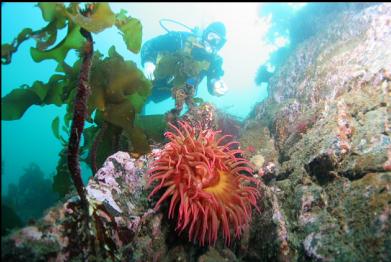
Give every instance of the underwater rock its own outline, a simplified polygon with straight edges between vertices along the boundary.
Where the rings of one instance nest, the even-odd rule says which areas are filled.
[[[203,129],[216,129],[217,127],[216,118],[217,114],[217,110],[212,104],[208,103],[203,103],[203,104],[199,106],[195,106],[189,109],[181,118],[181,120],[185,121],[191,125],[191,126],[195,126],[199,125]]]
[[[304,166],[308,174],[317,178],[317,180],[320,184],[324,184],[332,180],[335,176],[334,174],[333,176],[333,170],[335,170],[336,164],[337,164],[335,159],[330,155],[326,153],[318,155],[313,159],[310,162]]]
[[[217,109],[213,104],[209,103],[202,103],[201,105],[190,108],[181,118],[182,121],[186,121],[188,123],[192,126],[200,126],[203,130],[210,129],[217,130],[221,130],[223,134],[232,135],[234,139],[238,139],[241,127],[241,122],[234,116]]]
[[[129,259],[134,256],[135,261],[149,261],[159,253],[165,250],[164,236],[161,229],[162,214],[155,212],[148,208],[145,191],[146,179],[146,171],[149,161],[153,158],[152,154],[142,156],[138,159],[131,158],[127,152],[119,152],[107,158],[103,166],[89,182],[86,188],[90,211],[93,234],[95,238],[96,250],[100,250],[98,254],[90,254],[90,260],[95,256],[101,256],[100,260],[109,259]],[[72,196],[67,200],[50,209],[45,216],[34,225],[23,228],[14,232],[2,239],[2,259],[6,260],[12,257],[19,257],[21,261],[46,261],[51,259],[59,261],[64,261],[72,259],[84,259],[81,254],[88,248],[85,241],[85,232],[80,227],[83,214],[79,197]],[[102,249],[97,248],[103,244]]]
[[[288,244],[287,217],[281,207],[281,204],[278,195],[284,194],[279,187],[271,186],[261,185],[261,190],[263,193],[260,208],[261,212],[255,215],[252,223],[248,248],[243,258],[244,261],[289,261],[289,257],[292,256],[293,249],[292,251]]]
[[[315,20],[332,22],[315,27],[321,29],[311,37],[303,41],[293,50],[286,63],[276,70],[269,82],[269,97],[255,107],[246,123],[240,140],[243,145],[253,145],[256,149],[247,153],[251,157],[260,153],[265,159],[264,170],[267,162],[275,163],[275,179],[264,179],[264,196],[261,207],[262,211],[254,220],[251,228],[249,248],[245,260],[270,261],[391,261],[390,245],[391,241],[390,207],[391,199],[391,175],[390,171],[391,153],[391,51],[388,47],[391,43],[391,4],[384,3],[357,9],[349,8],[327,19]],[[269,135],[265,135],[265,129],[269,130]]]
[[[256,123],[247,122],[245,128],[242,132],[241,136],[239,140],[243,148],[242,149],[244,152],[244,156],[251,161],[254,166],[254,169],[257,173],[256,177],[257,175],[264,183],[268,183],[273,180],[277,179],[278,170],[281,168],[278,161],[279,156],[275,146],[275,142],[274,138],[270,134],[269,128],[262,126],[262,124]]]
[[[214,248],[211,247],[206,253],[202,255],[198,258],[197,262],[223,262],[230,261],[234,262],[239,261],[233,252],[229,249],[224,249],[220,251],[218,251]]]
[[[263,156],[259,154],[254,156],[250,159],[250,161],[254,166],[254,171],[257,171],[262,168],[265,161]]]

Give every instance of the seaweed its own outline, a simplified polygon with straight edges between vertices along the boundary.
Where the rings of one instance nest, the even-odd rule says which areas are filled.
[[[2,199],[2,203],[9,208],[14,210],[16,214],[20,219],[23,225],[27,223],[31,220],[39,219],[43,214],[45,210],[55,203],[58,199],[58,196],[52,191],[51,184],[52,183],[51,179],[45,178],[45,175],[41,169],[37,164],[31,163],[28,167],[24,168],[24,173],[21,175],[17,184],[11,183],[8,187],[8,193]],[[18,223],[12,225],[17,226],[22,224]]]
[[[23,226],[23,222],[22,221],[16,213],[14,209],[14,208],[11,207],[5,204],[4,205],[2,200],[1,209],[1,219],[2,223],[1,224],[1,236],[4,236],[8,234],[12,229],[19,228]]]
[[[167,123],[165,120],[165,115],[163,114],[159,114],[155,115],[140,115],[136,117],[135,122],[136,125],[143,129],[147,137],[151,139],[155,142],[163,142],[164,140],[164,133],[166,129],[167,131]]]
[[[72,183],[67,163],[66,155],[66,149],[64,148],[59,154],[59,160],[57,164],[56,171],[56,172],[53,178],[52,190],[57,193],[61,198],[63,197],[71,191]]]
[[[82,64],[79,76],[77,89],[74,104],[73,116],[70,135],[69,138],[68,149],[67,153],[68,165],[72,180],[81,199],[82,205],[85,210],[86,217],[88,217],[88,202],[86,197],[86,193],[81,176],[81,170],[79,160],[79,149],[81,138],[84,128],[84,124],[87,111],[87,103],[90,93],[90,84],[89,86],[90,71],[93,53],[93,42],[91,33],[83,28],[81,28],[80,33],[85,37],[87,41],[84,47],[84,54],[82,58]],[[89,17],[90,12],[86,11],[85,16]],[[88,226],[88,218],[86,224]]]
[[[87,248],[83,252],[82,257],[86,259],[96,252],[92,225],[98,226],[101,222],[97,218],[94,208],[89,205],[81,174],[80,161],[85,161],[95,172],[108,156],[125,144],[129,153],[142,154],[150,151],[147,137],[142,128],[135,125],[135,120],[151,91],[151,84],[132,61],[126,61],[116,51],[114,45],[109,51],[108,57],[104,58],[102,54],[94,50],[94,42],[91,33],[98,33],[115,25],[122,35],[128,49],[136,54],[140,51],[142,35],[142,26],[138,20],[127,15],[123,9],[119,14],[112,13],[108,3],[89,3],[81,7],[79,3],[71,3],[66,6],[62,3],[38,3],[43,18],[48,24],[37,32],[26,27],[11,44],[2,45],[2,65],[11,63],[12,54],[17,51],[17,47],[29,38],[36,39],[36,47],[30,48],[30,55],[35,62],[51,59],[58,63],[56,71],[46,84],[37,80],[31,87],[24,85],[2,98],[3,107],[7,109],[2,112],[2,120],[19,120],[31,105],[43,105],[54,104],[58,106],[67,104],[67,110],[62,128],[69,136],[68,142],[60,134],[60,118],[56,117],[51,124],[54,136],[60,140],[63,146],[57,168],[57,173],[54,177],[53,189],[62,196],[70,192],[73,183],[80,198],[83,214],[82,233],[80,237]],[[70,50],[75,50],[81,57],[71,66],[64,61]],[[57,31],[67,26],[67,34],[57,45],[53,46],[57,38]],[[99,234],[98,239],[101,247],[105,245],[105,235]],[[84,130],[85,120],[93,125]]]
[[[74,108],[80,106],[75,112],[79,112],[93,125],[84,131],[80,128],[71,139],[84,137],[84,143],[80,148],[80,156],[76,159],[84,161],[95,171],[114,150],[119,148],[118,141],[124,136],[127,142],[126,148],[130,153],[143,154],[150,151],[148,138],[143,129],[135,125],[134,121],[144,104],[151,91],[151,84],[133,62],[124,60],[116,51],[114,46],[110,48],[108,56],[104,58],[102,54],[97,51],[92,53],[89,75],[84,75],[84,80],[80,80],[83,70],[82,62],[87,53],[86,47],[89,32],[98,33],[115,25],[122,35],[128,49],[136,54],[140,51],[142,36],[142,26],[139,20],[127,15],[126,11],[122,10],[117,14],[113,13],[107,3],[87,4],[83,10],[78,3],[72,3],[67,6],[63,3],[38,3],[43,18],[48,24],[42,29],[35,31],[26,27],[11,44],[2,44],[2,64],[11,63],[12,54],[23,41],[32,38],[36,40],[36,47],[30,48],[30,55],[35,62],[51,59],[58,63],[56,73],[52,75],[47,83],[40,81],[35,81],[31,86],[25,85],[15,89],[2,98],[2,120],[18,120],[32,105],[54,105],[58,106],[67,105],[67,111],[62,129],[67,135],[72,136],[72,129],[70,125],[74,116]],[[61,152],[54,184],[61,183],[65,184],[52,186],[63,196],[70,188],[66,178],[70,173],[64,170],[63,152]],[[69,146],[65,139],[60,133],[60,119],[57,117],[52,124],[53,135],[60,140],[64,147]],[[89,86],[85,89],[86,114],[82,113],[84,106],[82,100],[75,103],[77,95],[77,88],[82,82]],[[70,50],[75,50],[80,54],[80,58],[71,66],[64,61]],[[67,35],[56,45],[52,47],[57,37],[57,30],[67,28]],[[78,141],[71,142],[79,149]],[[84,124],[84,119],[80,120],[78,125]],[[99,149],[99,152],[90,152]],[[73,155],[77,151],[73,149]],[[105,130],[101,132],[103,126]]]
[[[120,30],[127,47],[129,51],[131,51],[135,53],[139,52],[141,48],[142,38],[142,26],[139,20],[131,17],[126,16],[127,11],[123,10],[121,10],[119,14],[116,15],[116,17],[115,26]]]

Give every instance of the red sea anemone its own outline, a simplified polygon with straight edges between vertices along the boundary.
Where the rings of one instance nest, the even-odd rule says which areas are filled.
[[[236,156],[243,152],[238,149],[230,149],[231,145],[240,144],[234,140],[222,145],[223,140],[230,136],[216,137],[221,131],[214,131],[210,129],[204,130],[192,127],[185,122],[179,122],[180,128],[170,125],[176,132],[166,132],[165,136],[171,141],[165,146],[157,159],[151,164],[149,184],[155,181],[159,182],[150,194],[149,198],[162,189],[166,189],[156,204],[155,209],[158,209],[165,200],[170,200],[168,216],[171,220],[177,212],[177,231],[181,232],[186,229],[190,241],[198,240],[201,245],[206,243],[215,245],[220,228],[226,243],[230,244],[231,234],[230,227],[234,230],[235,237],[239,237],[251,220],[252,206],[256,207],[256,201],[259,194],[257,188],[250,183],[258,183],[252,176],[253,171],[246,159]]]

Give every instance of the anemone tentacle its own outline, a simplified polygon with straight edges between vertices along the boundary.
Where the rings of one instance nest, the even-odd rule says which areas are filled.
[[[176,216],[176,229],[179,233],[187,231],[189,241],[196,241],[201,245],[209,244],[214,245],[217,241],[219,232],[221,232],[226,244],[230,244],[233,238],[239,238],[251,220],[252,207],[257,208],[257,199],[260,195],[257,188],[258,180],[252,176],[253,169],[249,161],[240,155],[244,152],[239,149],[239,143],[235,141],[222,142],[227,138],[233,137],[229,135],[221,135],[221,131],[215,131],[210,129],[202,130],[200,126],[192,127],[188,123],[179,121],[179,127],[170,124],[173,131],[165,133],[166,138],[171,141],[165,146],[158,158],[150,165],[148,185],[156,184],[149,197],[154,195],[162,189],[163,193],[155,206],[155,210],[159,208],[165,200],[169,202],[168,213],[168,218],[172,220]],[[233,230],[233,237],[231,237],[231,226]]]

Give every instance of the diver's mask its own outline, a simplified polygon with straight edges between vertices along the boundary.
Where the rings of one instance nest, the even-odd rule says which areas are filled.
[[[209,32],[206,37],[205,42],[205,47],[208,52],[213,53],[214,53],[220,50],[224,45],[226,41],[226,39],[221,37],[217,33],[213,32]]]

